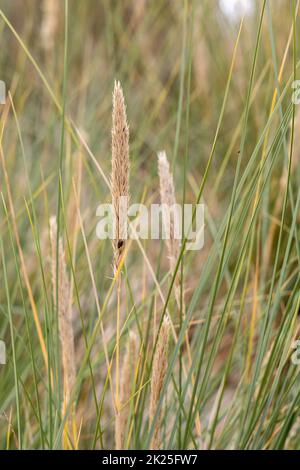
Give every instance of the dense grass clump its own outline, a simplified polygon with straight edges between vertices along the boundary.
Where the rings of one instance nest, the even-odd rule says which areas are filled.
[[[299,320],[300,298],[300,209],[300,116],[296,81],[299,75],[299,2],[278,0],[253,1],[242,16],[230,16],[218,0],[149,1],[77,0],[2,0],[0,12],[0,78],[6,85],[6,104],[0,104],[0,286],[0,338],[6,345],[6,365],[0,364],[0,449],[300,449],[300,324]],[[121,219],[118,202],[123,195],[135,204],[205,204],[204,248],[189,251],[187,237],[175,238],[176,213],[171,220],[169,240],[126,239],[122,225],[114,226],[114,241],[98,239],[99,204],[112,204],[117,220]],[[138,231],[139,218],[132,221],[132,232]]]

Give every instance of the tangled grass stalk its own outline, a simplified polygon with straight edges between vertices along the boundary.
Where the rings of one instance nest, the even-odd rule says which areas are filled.
[[[52,279],[53,299],[54,305],[58,313],[59,333],[61,349],[61,354],[63,373],[63,383],[64,397],[62,413],[63,417],[70,406],[70,413],[64,433],[63,442],[68,446],[71,433],[76,435],[75,426],[75,413],[74,404],[70,402],[71,394],[75,384],[76,376],[75,356],[74,335],[72,321],[72,313],[70,299],[70,282],[67,270],[65,254],[62,239],[59,239],[59,251],[58,266],[56,257],[57,235],[57,224],[56,217],[52,216],[49,221],[50,229],[51,255],[51,269]]]
[[[120,82],[115,80],[113,96],[112,125],[112,162],[111,185],[111,192],[113,211],[113,246],[114,258],[113,262],[114,268],[114,273],[117,278],[117,315],[116,338],[116,390],[115,394],[116,422],[117,423],[120,410],[120,330],[121,302],[121,280],[120,271],[122,266],[127,235],[127,213],[129,194],[129,129],[127,121],[125,101],[122,88]]]

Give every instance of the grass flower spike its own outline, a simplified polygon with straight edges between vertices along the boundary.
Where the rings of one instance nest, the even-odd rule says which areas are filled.
[[[125,247],[125,242],[127,231],[127,208],[129,196],[129,128],[127,123],[126,110],[122,88],[120,82],[116,81],[114,86],[113,99],[112,126],[112,162],[111,185],[112,202],[114,215],[114,238],[113,242],[114,250],[114,271],[116,272],[121,262]]]
[[[130,331],[123,362],[121,378],[120,405],[120,410],[116,417],[116,425],[115,429],[116,435],[115,437],[116,441],[116,448],[120,450],[122,449],[126,449],[126,441],[125,436],[128,429],[128,420],[130,413],[130,402],[132,395],[134,392],[135,374],[137,365],[138,355],[138,340],[136,335],[134,332]]]
[[[168,349],[168,345],[170,334],[170,326],[169,319],[166,317],[163,321],[158,337],[156,349],[153,360],[152,370],[151,385],[150,408],[150,427],[154,419],[159,401],[163,384],[167,369]],[[159,416],[157,417],[151,443],[151,449],[155,450],[160,448],[160,439],[161,417],[162,415],[160,410]]]
[[[59,240],[58,278],[57,277],[56,246],[57,244],[57,224],[56,217],[50,217],[50,223],[51,260],[53,299],[55,307],[58,299],[58,304],[57,308],[58,314],[59,329],[63,375],[64,399],[62,414],[64,415],[66,409],[70,404],[70,399],[73,388],[75,384],[76,375],[75,358],[74,335],[72,321],[72,314],[70,298],[70,283],[67,271],[64,248],[61,237]],[[73,411],[71,405],[71,419],[68,420],[72,428],[73,426],[72,415]],[[58,285],[58,294],[57,292]]]

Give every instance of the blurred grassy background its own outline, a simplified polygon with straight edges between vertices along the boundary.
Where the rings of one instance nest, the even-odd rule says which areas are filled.
[[[187,201],[195,202],[209,158],[220,115],[242,16],[227,16],[217,0],[159,1],[69,0],[69,45],[67,71],[66,115],[76,126],[105,175],[109,177],[111,165],[111,97],[115,78],[120,80],[124,90],[130,127],[131,191],[132,202],[158,201],[157,151],[164,148],[172,164],[178,201],[182,200],[184,160],[187,156]],[[52,43],[43,41],[45,14],[41,0],[2,0],[0,24],[0,77],[10,90],[19,125],[26,162],[25,166],[15,117],[11,109],[6,121],[2,144],[24,256],[45,337],[49,336],[51,350],[54,321],[46,304],[47,294],[51,299],[50,278],[48,219],[57,209],[57,174],[61,137],[61,118],[60,113],[28,54],[27,48],[60,104],[62,100],[64,57],[64,2],[59,0]],[[230,316],[214,359],[217,363],[201,409],[207,417],[207,405],[222,381],[225,361],[237,326],[234,305],[243,306],[245,342],[241,339],[227,384],[228,400],[233,404],[233,394],[243,375],[253,304],[259,301],[257,325],[267,305],[280,226],[283,231],[283,244],[274,278],[283,289],[278,308],[279,319],[292,292],[292,300],[298,300],[299,248],[295,239],[291,248],[286,248],[299,191],[299,118],[295,132],[293,178],[283,226],[276,208],[278,197],[283,204],[284,190],[279,181],[288,163],[282,141],[263,194],[258,216],[252,229],[253,245],[246,260],[238,261],[244,226],[229,233],[236,240],[228,251],[216,300],[215,316],[228,297],[232,300]],[[195,323],[205,320],[220,251],[217,234],[230,203],[242,135],[242,129],[263,1],[253,1],[251,10],[244,18],[224,114],[210,170],[206,179],[203,194],[207,213],[204,250],[186,256],[186,294],[188,301],[194,300],[191,312]],[[283,65],[279,95],[293,75],[293,39],[288,43],[292,30],[292,2],[285,0],[267,1],[257,58],[241,166],[241,175],[252,164],[251,171],[245,179],[238,204],[245,198],[246,221],[250,220],[251,209],[246,206],[247,189],[257,183],[256,171],[264,153],[253,153],[267,123],[282,61]],[[41,396],[41,413],[44,417],[45,447],[58,444],[59,414],[54,391],[53,436],[48,437],[48,399],[44,398],[43,389],[49,391],[40,352],[36,353],[37,385],[33,383],[23,301],[28,309],[28,332],[33,349],[40,351],[27,298],[22,300],[7,219],[3,214],[1,222],[10,299],[13,310],[21,405],[21,416],[24,446],[40,447],[37,405],[32,395],[35,389]],[[112,269],[110,246],[95,239],[96,209],[99,203],[111,201],[109,191],[91,156],[66,127],[63,186],[65,213],[64,225],[72,242],[78,230],[74,225],[75,210],[72,177],[77,186],[81,160],[83,165],[80,200],[81,211],[99,297],[101,305],[111,284]],[[157,298],[151,277],[139,247],[133,244],[128,255],[131,298],[127,302],[127,311],[135,310],[143,325]],[[0,370],[1,447],[17,447],[19,441],[16,428],[14,367],[6,367]],[[80,235],[74,256],[76,261],[76,280],[82,312],[88,335],[93,331],[97,314],[83,240]],[[94,435],[95,413],[92,402],[89,372],[86,367],[78,400],[79,415],[84,417],[80,446],[88,448]],[[164,290],[168,261],[159,242],[145,243],[146,254]],[[290,102],[290,94],[286,93],[268,125],[267,150],[283,124],[283,118]],[[101,394],[105,375],[104,357],[100,338],[93,353],[97,395]],[[1,289],[0,338],[11,344],[6,293]],[[112,445],[112,422],[111,397],[104,393],[105,443]],[[77,359],[79,365],[85,350],[78,308],[74,307]],[[114,342],[114,323],[111,319],[115,306],[114,296],[110,301],[104,325],[111,352]],[[242,266],[235,297],[231,299],[229,289],[237,262]],[[25,202],[30,205],[30,192],[25,175],[27,170],[34,199],[35,218],[31,224]],[[281,414],[262,444],[253,438],[249,446],[268,446],[268,439],[282,418]],[[231,447],[230,438],[224,430],[215,446]],[[193,297],[205,267],[213,267],[202,279],[201,295]],[[203,332],[200,326],[194,341],[195,360]],[[7,202],[7,187],[2,172],[0,178],[1,191]],[[287,149],[290,137],[290,120],[283,132]],[[288,258],[281,281],[280,272],[285,254]],[[143,438],[136,436],[133,446],[142,447]],[[217,326],[215,322],[209,337],[213,339]],[[211,249],[216,249],[217,258],[210,258]],[[246,264],[247,289],[243,284]]]

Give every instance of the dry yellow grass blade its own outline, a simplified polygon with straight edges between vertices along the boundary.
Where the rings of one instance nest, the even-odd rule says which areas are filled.
[[[38,312],[30,283],[25,261],[25,259],[20,240],[13,200],[11,191],[11,187],[7,171],[5,159],[2,146],[2,141],[6,120],[9,112],[10,100],[5,108],[0,138],[0,154],[2,167],[6,186],[7,190],[7,194],[9,206],[9,211],[11,216],[13,232],[16,240],[18,252],[20,260],[21,266],[21,270],[25,285],[27,290],[30,303],[38,336],[44,360],[46,368],[48,368],[48,356],[44,338],[38,314]]]
[[[86,238],[83,222],[80,209],[80,205],[74,179],[73,182],[73,189],[76,205],[78,217],[81,233],[83,240],[87,259],[89,272],[91,279],[94,298],[98,315],[100,322],[101,338],[102,336],[103,347],[109,380],[112,396],[114,407],[116,406],[116,402],[113,387],[111,375],[111,365],[108,354],[107,345],[104,329],[103,322],[101,316],[101,309],[97,291],[97,289],[93,271],[91,259]],[[108,297],[110,294],[109,290]]]
[[[256,268],[254,282],[254,291],[253,298],[254,298],[250,322],[250,328],[247,354],[246,361],[246,380],[250,380],[251,366],[251,358],[253,349],[255,333],[257,313],[258,307],[259,305],[257,292],[259,284],[259,262],[258,258],[259,254],[257,254],[256,261]],[[290,31],[278,75],[278,84],[281,84],[284,69],[293,35],[293,26],[292,24]],[[273,223],[270,228],[270,233],[268,240],[266,259],[266,265],[269,265],[271,253],[276,226],[277,225]],[[262,155],[260,163],[260,169],[263,165],[267,154],[267,147],[269,139],[269,134],[270,130],[268,130],[265,136],[262,151]],[[262,172],[258,182],[253,205],[252,216],[257,208],[262,177]],[[269,116],[271,116],[275,107],[278,94],[278,88],[276,87],[274,91],[270,108]],[[296,7],[296,11],[298,11],[299,5],[299,0]]]

